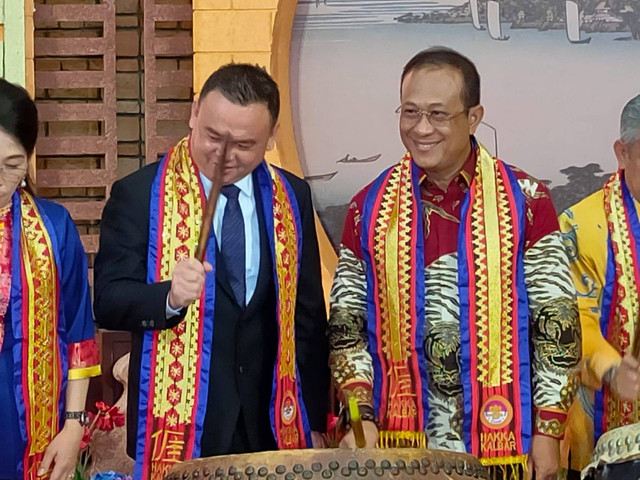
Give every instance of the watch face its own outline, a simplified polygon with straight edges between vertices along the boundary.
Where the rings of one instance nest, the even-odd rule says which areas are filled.
[[[79,421],[82,426],[88,426],[90,422],[90,419],[88,414],[86,411],[82,411],[80,415]]]
[[[87,412],[85,411],[82,411],[78,412],[66,412],[65,417],[67,419],[71,419],[76,420],[83,426],[88,426],[90,422],[90,418]]]

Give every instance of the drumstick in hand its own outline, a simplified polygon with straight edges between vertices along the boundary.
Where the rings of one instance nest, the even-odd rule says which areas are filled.
[[[640,321],[637,320],[635,323],[634,334],[633,342],[631,346],[631,353],[636,360],[637,360],[639,355],[640,355]]]
[[[352,395],[347,395],[347,399],[348,407],[350,415],[350,421],[351,427],[354,433],[355,443],[358,448],[364,448],[366,445],[366,441],[362,421],[360,417],[359,406],[358,408],[357,399]]]
[[[214,165],[214,170],[213,174],[212,185],[206,204],[195,254],[195,258],[203,263],[214,214],[222,186],[222,169],[223,165],[226,161],[228,138],[224,137],[220,149],[220,157]]]

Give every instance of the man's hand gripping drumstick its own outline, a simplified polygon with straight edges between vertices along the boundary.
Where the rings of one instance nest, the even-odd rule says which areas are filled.
[[[218,158],[214,165],[214,170],[211,189],[206,204],[194,259],[190,257],[177,263],[172,274],[172,282],[168,300],[171,308],[175,310],[179,310],[186,307],[199,298],[204,285],[206,273],[211,272],[213,268],[208,262],[204,261],[205,254],[216,207],[222,186],[222,176],[223,166],[226,161],[228,138],[225,137],[218,151]]]

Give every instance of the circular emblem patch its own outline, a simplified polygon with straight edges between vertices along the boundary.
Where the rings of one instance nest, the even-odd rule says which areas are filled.
[[[283,420],[285,424],[290,424],[294,419],[296,415],[296,404],[292,394],[287,392],[284,399],[282,404],[281,415]]]
[[[486,400],[481,410],[481,422],[487,427],[493,429],[499,429],[507,425],[513,419],[513,408],[510,403],[505,397],[499,395],[495,395]]]

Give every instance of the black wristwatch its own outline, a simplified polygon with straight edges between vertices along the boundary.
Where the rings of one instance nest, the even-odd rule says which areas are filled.
[[[85,411],[69,411],[65,413],[65,420],[77,420],[81,426],[88,426],[90,422],[89,414]]]
[[[357,407],[359,408],[360,417],[362,421],[369,421],[374,422],[378,427],[378,421],[375,414],[373,407],[366,405],[361,404]],[[340,420],[344,428],[347,430],[351,428],[350,423],[350,416],[349,407],[343,406],[339,414]]]

